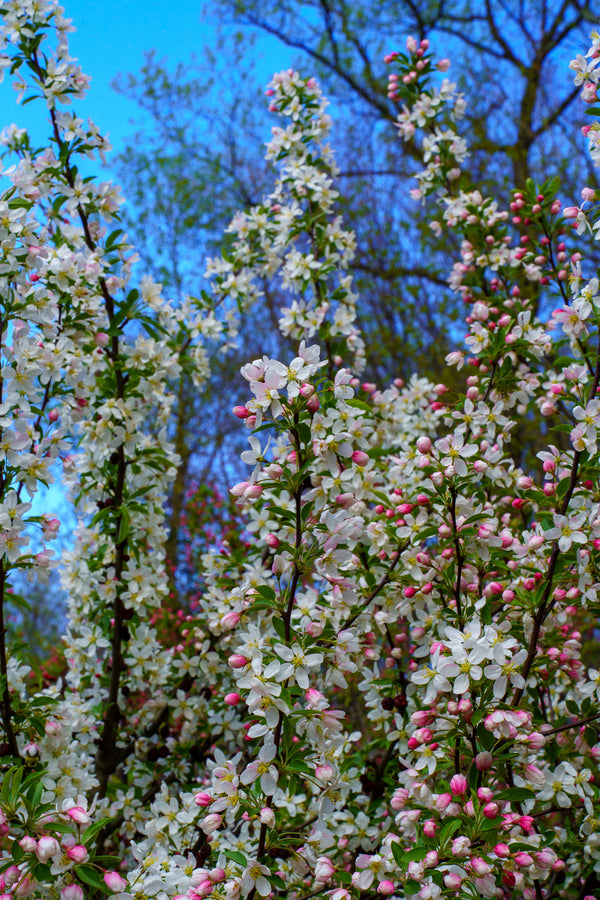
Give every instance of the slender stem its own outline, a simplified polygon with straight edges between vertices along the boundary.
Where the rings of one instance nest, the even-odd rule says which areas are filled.
[[[391,580],[391,576],[401,557],[401,552],[405,549],[409,542],[398,547],[389,569],[363,603],[358,611],[350,616],[341,626],[339,630],[344,630],[350,627],[367,608],[383,589]]]
[[[8,682],[7,657],[5,638],[6,634],[4,615],[5,583],[6,572],[3,558],[0,560],[0,676],[2,680],[2,695],[1,706],[2,722],[11,755],[15,757],[20,757],[15,734],[12,723],[12,709]]]
[[[453,539],[457,560],[457,570],[455,590],[455,599],[460,628],[462,629],[463,621],[460,593],[462,574],[464,559],[460,542],[458,535],[456,515],[456,505],[457,493],[454,487],[450,487],[451,497],[451,513],[453,529]]]

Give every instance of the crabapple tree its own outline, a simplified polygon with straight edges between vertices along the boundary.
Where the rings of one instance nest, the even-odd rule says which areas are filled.
[[[0,63],[21,96],[47,105],[49,145],[37,148],[16,125],[2,132],[9,164],[0,203],[1,370],[0,612],[28,601],[11,590],[17,574],[42,582],[55,563],[50,546],[62,523],[31,508],[39,486],[58,476],[69,488],[78,517],[74,546],[61,558],[62,583],[69,596],[64,677],[42,684],[21,648],[0,628],[0,704],[3,780],[0,796],[0,873],[2,900],[25,897],[75,900],[107,894],[122,900],[277,898],[506,898],[589,900],[600,892],[598,787],[600,674],[581,662],[582,629],[594,622],[598,605],[600,534],[597,433],[600,422],[600,287],[577,248],[578,233],[600,234],[596,193],[584,186],[580,205],[562,208],[557,178],[521,186],[505,201],[484,196],[468,178],[468,137],[459,130],[465,102],[423,41],[408,38],[405,52],[390,52],[389,98],[398,103],[397,130],[424,159],[413,194],[436,229],[457,235],[461,258],[449,266],[449,284],[466,306],[465,346],[449,354],[448,365],[466,373],[463,393],[417,377],[382,387],[361,379],[370,349],[357,328],[357,295],[348,271],[356,243],[336,211],[335,162],[327,141],[331,123],[318,83],[291,70],[276,74],[267,93],[276,124],[266,152],[278,172],[271,194],[231,222],[228,254],[207,261],[210,288],[199,297],[172,303],[148,276],[132,278],[136,254],[119,225],[119,191],[82,173],[110,148],[98,129],[68,108],[86,94],[87,79],[68,51],[69,20],[55,0],[2,3]],[[176,466],[166,386],[184,370],[200,388],[210,377],[210,358],[234,345],[246,311],[260,303],[265,278],[278,280],[287,298],[279,328],[297,349],[285,362],[260,353],[243,367],[239,401],[231,414],[248,430],[247,479],[231,487],[240,533],[186,538],[201,550],[199,587],[172,640],[161,640],[159,613],[169,590],[165,553],[165,495]],[[547,420],[546,448],[528,465],[511,453],[511,432],[530,423],[535,409]],[[590,49],[571,63],[584,103],[596,100],[600,36],[594,31]],[[592,160],[599,162],[600,125],[585,125]],[[543,321],[541,294],[556,308]]]

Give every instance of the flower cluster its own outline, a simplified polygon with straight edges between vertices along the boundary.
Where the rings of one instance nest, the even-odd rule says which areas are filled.
[[[228,254],[207,264],[212,292],[175,308],[148,277],[132,287],[134,251],[118,225],[119,189],[80,177],[76,160],[100,156],[109,148],[96,127],[59,108],[84,95],[88,81],[68,52],[69,22],[55,1],[0,4],[3,24],[0,60],[21,95],[44,97],[52,130],[52,148],[37,150],[16,126],[1,139],[14,160],[0,204],[2,478],[0,482],[0,604],[25,601],[10,595],[13,569],[44,579],[59,523],[53,515],[32,516],[30,499],[61,465],[79,514],[75,546],[63,558],[63,582],[69,595],[65,677],[42,690],[23,655],[0,634],[0,764],[0,887],[4,900],[29,896],[77,900],[102,891],[122,900],[264,897],[471,897],[581,900],[599,883],[598,812],[600,675],[583,653],[584,632],[593,629],[600,584],[600,498],[597,484],[600,369],[600,292],[596,276],[585,280],[583,256],[566,239],[567,221],[598,231],[594,196],[585,188],[586,209],[561,208],[556,180],[521,186],[505,204],[482,195],[461,170],[469,148],[455,128],[465,104],[449,82],[429,83],[449,62],[435,63],[426,41],[407,40],[406,53],[392,53],[388,96],[399,104],[398,128],[404,140],[420,140],[424,165],[414,197],[436,205],[433,231],[457,235],[460,254],[448,282],[465,300],[468,353],[458,348],[447,362],[466,371],[464,393],[417,378],[382,388],[360,379],[366,350],[356,326],[356,299],[348,272],[355,241],[335,212],[335,162],[325,141],[331,124],[318,84],[289,70],[275,77],[268,91],[272,111],[282,118],[266,151],[279,167],[275,190],[261,205],[233,219]],[[170,386],[184,364],[199,382],[208,376],[208,350],[232,343],[244,312],[272,279],[286,298],[279,327],[296,348],[287,362],[261,354],[242,368],[244,392],[233,412],[249,431],[248,477],[230,489],[244,536],[201,538],[201,580],[172,644],[156,628],[169,587],[164,557],[166,492],[178,461],[169,438]],[[597,36],[589,53],[572,64],[588,96],[596,80]],[[54,56],[41,52],[53,35]],[[526,438],[542,422],[538,442]]]

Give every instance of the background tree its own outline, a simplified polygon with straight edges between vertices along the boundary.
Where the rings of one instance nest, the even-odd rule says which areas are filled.
[[[404,201],[406,183],[421,167],[406,144],[400,149],[394,127],[397,107],[387,94],[384,54],[402,46],[408,33],[450,49],[454,62],[449,76],[468,92],[469,102],[461,129],[471,135],[470,171],[474,183],[509,203],[508,185],[523,186],[528,178],[542,178],[545,160],[552,157],[563,181],[563,198],[573,200],[582,181],[581,161],[587,154],[572,152],[572,132],[564,133],[568,110],[578,91],[554,73],[575,51],[588,27],[592,4],[575,0],[509,3],[497,0],[460,3],[366,0],[225,0],[217,6],[206,4],[202,16],[220,27],[220,44],[209,55],[171,71],[153,54],[137,77],[131,75],[122,90],[138,101],[147,118],[120,159],[119,177],[132,204],[128,222],[147,268],[173,292],[202,291],[202,259],[215,251],[220,235],[236,209],[253,207],[264,194],[268,174],[260,149],[265,140],[258,61],[267,37],[290,49],[290,64],[318,77],[332,101],[336,120],[334,139],[345,224],[356,232],[357,250],[351,270],[361,301],[361,328],[371,349],[366,379],[380,382],[418,372],[439,381],[446,354],[456,339],[462,304],[449,289],[443,258],[451,248],[427,228],[418,203]],[[184,377],[177,389],[176,443],[182,462],[172,499],[171,542],[173,548],[188,480],[224,476],[234,424],[215,413],[225,394],[235,406],[240,359],[279,351],[277,293],[265,283],[266,304],[247,325],[238,350],[223,360],[217,390],[192,400]],[[584,176],[593,187],[598,183],[592,167]]]

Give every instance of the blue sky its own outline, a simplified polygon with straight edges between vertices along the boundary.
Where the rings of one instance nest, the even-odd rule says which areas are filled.
[[[214,24],[200,18],[200,0],[183,0],[170,4],[157,0],[63,0],[66,16],[72,19],[76,30],[70,37],[71,55],[78,59],[83,71],[93,78],[85,101],[76,101],[75,108],[80,116],[92,118],[103,134],[108,133],[115,152],[119,152],[134,130],[134,120],[139,122],[142,114],[138,107],[114,89],[112,84],[120,75],[137,74],[144,63],[144,53],[155,49],[159,58],[167,61],[169,68],[186,61],[194,54],[201,57],[205,48],[211,46],[215,39]],[[0,129],[13,122],[29,130],[34,143],[44,143],[48,132],[45,109],[40,101],[18,107],[8,76],[0,88]],[[256,62],[256,70],[266,86],[272,73],[291,64],[291,52],[273,39],[261,37],[257,45],[261,57]],[[67,539],[72,520],[60,483],[40,491],[35,500],[36,511],[52,511],[65,521],[65,530],[60,536]],[[110,176],[110,154],[107,160],[108,176]]]
[[[137,74],[143,65],[145,51],[156,50],[159,58],[167,60],[170,68],[189,59],[194,53],[201,57],[205,48],[211,46],[215,38],[213,23],[201,19],[200,0],[180,0],[176,3],[166,3],[161,0],[63,0],[66,16],[72,19],[77,31],[70,35],[71,54],[78,59],[84,72],[92,77],[91,87],[86,100],[75,105],[79,114],[93,119],[104,134],[108,132],[115,151],[123,149],[125,140],[134,131],[133,120],[139,121],[141,114],[138,106],[120,94],[110,85],[120,75]],[[21,108],[10,104],[10,90],[6,82],[0,89],[2,95],[0,128],[12,122],[29,129],[34,138],[44,135],[43,126],[44,112],[39,101]],[[261,36],[258,46],[261,56],[256,67],[266,86],[273,72],[291,65],[291,52],[274,39]]]

